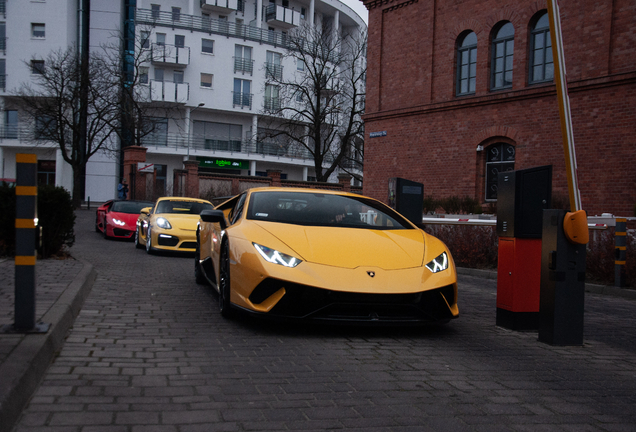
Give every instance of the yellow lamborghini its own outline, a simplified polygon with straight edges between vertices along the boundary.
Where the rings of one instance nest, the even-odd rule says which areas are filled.
[[[456,271],[450,252],[441,241],[425,233],[389,207],[376,200],[355,194],[307,189],[279,188],[259,188],[250,190],[227,201],[215,209],[202,212],[196,234],[194,272],[197,283],[209,283],[219,292],[219,310],[224,317],[231,316],[237,309],[264,316],[309,319],[336,322],[348,321],[405,324],[428,322],[445,322],[458,316]]]
[[[196,245],[196,232],[199,215],[202,210],[213,210],[213,205],[208,201],[200,199],[179,197],[164,197],[158,199],[153,207],[147,207],[142,209],[136,224],[135,241],[136,248],[145,248],[148,254],[158,250],[169,251],[194,252]]]

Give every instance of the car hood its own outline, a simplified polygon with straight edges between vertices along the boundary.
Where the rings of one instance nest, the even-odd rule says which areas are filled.
[[[418,267],[422,265],[424,254],[424,237],[422,232],[416,229],[394,230],[381,230],[304,226],[266,222],[255,223],[276,237],[297,253],[300,258],[308,262],[344,268],[375,267],[390,270]]]
[[[196,231],[197,226],[200,216],[198,215],[186,214],[188,215],[170,214],[156,214],[156,218],[162,217],[168,220],[174,229],[179,229],[183,230]]]

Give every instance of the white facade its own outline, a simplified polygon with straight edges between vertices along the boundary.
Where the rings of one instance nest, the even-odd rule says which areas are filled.
[[[274,143],[254,141],[257,131],[265,125],[262,115],[265,102],[265,67],[285,51],[287,32],[305,22],[314,22],[318,27],[327,21],[342,34],[356,35],[367,30],[363,20],[339,0],[274,0],[158,0],[136,0],[135,34],[148,33],[153,55],[147,66],[147,94],[154,105],[171,107],[166,119],[156,119],[161,125],[153,135],[144,139],[148,163],[155,163],[168,189],[172,183],[172,171],[183,168],[183,160],[187,158],[223,159],[239,165],[233,170],[219,166],[214,171],[248,175],[263,175],[267,169],[281,170],[284,178],[295,180],[312,180],[315,176],[312,162],[306,153],[282,148]],[[7,111],[10,107],[9,93],[30,76],[29,67],[23,62],[39,56],[43,58],[52,50],[69,46],[77,40],[77,12],[79,0],[46,0],[36,1],[0,0],[6,7],[6,56],[0,51],[0,59],[6,58],[6,87],[0,90],[3,114],[0,120],[3,131],[0,148],[3,165],[0,178],[13,178],[15,171],[15,152],[34,150],[40,158],[56,160],[56,183],[71,190],[72,174],[53,145],[34,147],[34,141],[7,133]],[[123,0],[91,0],[91,50],[120,37],[124,22],[124,8],[127,2]],[[87,166],[86,197],[95,202],[114,198],[119,170],[119,154],[94,155]],[[45,39],[32,37],[33,24],[45,24]],[[282,60],[282,74],[297,74],[296,65]]]

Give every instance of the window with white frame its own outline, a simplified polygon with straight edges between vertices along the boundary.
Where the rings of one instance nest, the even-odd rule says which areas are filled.
[[[31,60],[31,73],[37,75],[43,75],[45,70],[45,61],[43,60]]]
[[[202,39],[202,43],[201,48],[202,53],[213,54],[214,52],[214,41],[212,40],[206,39]]]
[[[282,67],[281,63],[282,55],[279,53],[268,51],[266,53],[266,79],[282,80]]]
[[[213,76],[212,74],[202,73],[201,72],[200,85],[201,87],[208,88],[212,88]]]
[[[176,47],[183,48],[185,47],[185,36],[183,35],[175,35],[175,42],[174,44]]]
[[[139,70],[139,83],[142,84],[147,84],[148,82],[148,72],[149,68],[147,67],[140,67]]]
[[[234,68],[234,72],[250,73],[251,76],[253,70],[252,47],[240,45],[235,45]]]
[[[146,31],[141,31],[140,34],[140,42],[141,48],[146,49],[150,48],[150,32]]]
[[[41,23],[32,23],[31,26],[31,33],[33,38],[45,38],[45,24]]]
[[[279,86],[267,84],[265,88],[264,108],[269,111],[276,111],[280,109]]]
[[[152,19],[159,19],[160,15],[160,7],[162,6],[155,4],[151,4],[151,9]]]
[[[157,33],[156,36],[156,44],[161,46],[165,46],[166,42],[166,34],[161,33]]]
[[[251,91],[251,81],[236,78],[234,79],[233,98],[233,106],[247,107],[251,109],[252,96]]]
[[[172,20],[174,21],[178,21],[180,20],[181,8],[177,7],[172,7]]]

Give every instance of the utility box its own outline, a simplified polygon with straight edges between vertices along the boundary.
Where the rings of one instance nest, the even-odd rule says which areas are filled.
[[[498,174],[497,230],[499,241],[497,288],[497,302],[496,325],[514,330],[523,331],[538,330],[540,317],[541,263],[543,220],[543,211],[551,206],[551,184],[552,166],[544,166]]]
[[[423,200],[423,184],[401,178],[389,178],[389,206],[394,209],[414,224],[419,225],[422,223]]]
[[[497,232],[499,237],[530,238],[540,239],[542,235],[543,210],[551,208],[552,170],[552,165],[521,170],[499,173],[498,177],[497,206]]]

